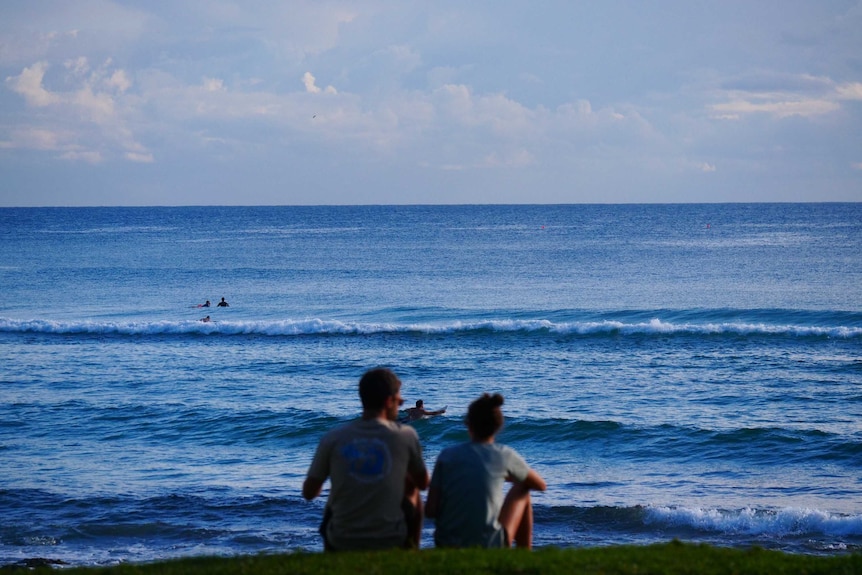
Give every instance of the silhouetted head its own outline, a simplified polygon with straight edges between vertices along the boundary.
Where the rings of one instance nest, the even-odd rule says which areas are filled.
[[[399,394],[401,386],[401,382],[392,370],[385,368],[376,368],[366,372],[359,381],[359,394],[364,409],[370,411],[379,411],[385,407],[388,399]]]
[[[492,394],[484,393],[481,397],[471,403],[468,409],[466,420],[467,425],[476,440],[485,440],[495,435],[501,428],[503,424],[503,416],[501,408],[504,402],[503,396],[499,394]]]

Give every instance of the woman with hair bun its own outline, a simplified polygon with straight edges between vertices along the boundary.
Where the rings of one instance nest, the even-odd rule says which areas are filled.
[[[502,395],[486,393],[470,404],[465,422],[471,441],[443,449],[438,457],[433,471],[425,510],[428,517],[435,519],[435,544],[439,547],[511,547],[513,540],[517,547],[532,548],[533,515],[530,490],[546,490],[546,483],[513,448],[493,442],[503,423],[502,406],[504,402]],[[506,480],[513,483],[507,495],[503,498],[503,485]]]

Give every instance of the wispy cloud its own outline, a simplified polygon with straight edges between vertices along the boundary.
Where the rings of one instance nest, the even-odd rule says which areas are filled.
[[[834,113],[842,108],[842,101],[862,100],[862,83],[837,83],[827,78],[816,78],[809,76],[801,76],[797,78],[798,90],[763,91],[753,90],[728,90],[720,97],[726,101],[709,105],[713,117],[723,119],[738,119],[743,116],[753,114],[766,114],[777,118],[800,117],[813,117]]]

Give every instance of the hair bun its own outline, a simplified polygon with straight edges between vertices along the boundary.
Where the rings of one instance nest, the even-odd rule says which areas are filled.
[[[502,395],[498,393],[494,393],[490,398],[492,407],[501,407],[504,403],[504,399]]]

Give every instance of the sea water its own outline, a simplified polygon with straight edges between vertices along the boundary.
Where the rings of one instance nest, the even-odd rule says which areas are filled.
[[[58,208],[0,209],[0,565],[41,556],[80,566],[208,554],[226,555],[323,549],[316,531],[325,498],[304,502],[299,491],[318,440],[325,431],[359,415],[358,380],[365,369],[384,364],[399,373],[408,405],[421,398],[430,410],[449,406],[445,415],[415,422],[429,470],[442,447],[468,439],[462,421],[468,403],[485,391],[504,394],[506,425],[497,440],[512,446],[547,480],[549,490],[534,497],[536,546],[576,547],[681,540],[739,547],[758,546],[802,553],[847,553],[862,547],[862,204],[739,204],[727,205],[403,206],[305,207]],[[422,546],[433,545],[433,521],[426,522]],[[214,307],[223,296],[230,307]]]

